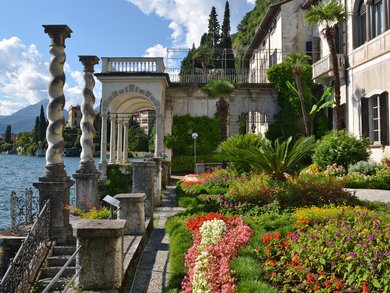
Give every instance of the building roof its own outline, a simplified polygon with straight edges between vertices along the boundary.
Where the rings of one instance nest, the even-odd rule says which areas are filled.
[[[287,0],[274,4],[269,7],[267,12],[263,19],[256,30],[255,34],[252,40],[243,57],[244,67],[247,67],[250,59],[254,50],[258,48],[265,38],[270,30],[270,29],[274,24],[277,17],[281,10],[281,6],[286,3],[293,1],[291,0]]]

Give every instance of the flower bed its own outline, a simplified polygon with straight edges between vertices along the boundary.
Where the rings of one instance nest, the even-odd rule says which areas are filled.
[[[343,217],[338,216],[324,218],[322,214],[327,212],[326,210],[322,213],[315,207],[317,214],[313,222],[304,216],[311,214],[310,209],[305,213],[301,210],[295,216],[299,229],[293,232],[288,232],[285,237],[281,237],[280,233],[275,232],[264,235],[262,244],[257,251],[265,272],[276,287],[289,291],[293,289],[299,292],[312,292],[322,290],[321,292],[388,292],[390,281],[389,269],[390,265],[390,251],[389,247],[390,233],[390,225],[384,221],[379,219],[375,214],[360,208],[355,209],[353,215],[349,214],[352,208],[348,208],[348,213]],[[332,206],[330,214],[335,212]]]
[[[228,219],[224,216],[217,213],[212,213],[206,216],[198,216],[187,221],[187,228],[191,231],[193,239],[193,245],[188,251],[185,260],[185,265],[189,268],[188,274],[184,279],[182,283],[182,292],[237,292],[237,288],[235,284],[235,278],[232,276],[233,272],[229,267],[230,260],[236,257],[239,249],[248,243],[253,233],[249,226],[245,225],[240,217],[233,216]]]

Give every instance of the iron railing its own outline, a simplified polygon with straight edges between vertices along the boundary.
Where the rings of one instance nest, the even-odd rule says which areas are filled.
[[[42,292],[43,293],[47,293],[60,278],[63,273],[65,270],[70,264],[74,258],[76,258],[77,255],[82,246],[79,246],[73,254],[67,261],[64,265],[56,275],[51,281],[48,285]],[[80,273],[82,269],[82,266],[80,266],[77,270],[75,274],[67,284],[62,293],[66,293],[70,287],[73,283]]]
[[[13,190],[10,197],[10,207],[11,229],[12,233],[17,234],[19,233],[19,229],[21,224],[26,224],[33,223],[33,217],[38,213],[39,207],[39,196],[35,195],[31,187],[27,189],[23,192],[19,194]]]
[[[33,282],[32,277],[38,267],[38,263],[46,249],[48,248],[50,221],[50,200],[48,200],[40,212],[36,220],[13,260],[7,270],[0,283],[0,292],[27,292]]]

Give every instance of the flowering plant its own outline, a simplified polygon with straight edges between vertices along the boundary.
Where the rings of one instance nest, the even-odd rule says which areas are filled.
[[[253,233],[250,227],[244,224],[242,218],[233,216],[228,219],[217,213],[213,213],[206,216],[198,216],[187,221],[187,226],[192,233],[193,241],[193,246],[189,249],[185,258],[185,265],[189,268],[188,274],[182,281],[182,292],[237,292],[237,288],[234,283],[236,278],[232,277],[233,272],[229,267],[229,261],[237,256],[239,249],[248,243]]]
[[[388,272],[390,265],[390,250],[388,245],[390,237],[390,226],[386,221],[380,220],[375,214],[356,208],[352,216],[330,218],[313,224],[307,219],[301,218],[301,229],[294,232],[288,232],[285,237],[274,237],[266,234],[263,238],[263,246],[256,251],[262,262],[265,272],[275,284],[287,290],[299,289],[305,292],[319,291],[324,292],[367,292],[371,291],[378,292],[386,292],[390,283],[390,276]]]

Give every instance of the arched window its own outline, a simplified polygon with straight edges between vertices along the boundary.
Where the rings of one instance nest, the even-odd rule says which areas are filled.
[[[366,14],[367,10],[363,0],[361,0],[358,7],[357,14],[357,20],[356,43],[356,47],[360,46],[360,45],[364,44],[367,39],[366,32]]]

